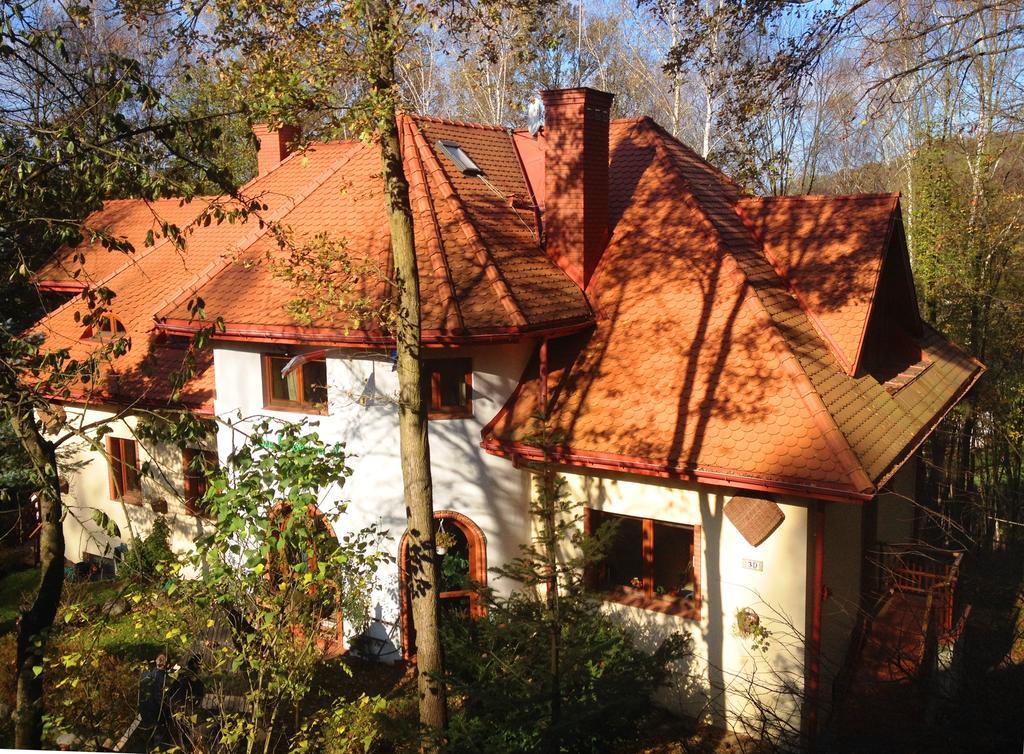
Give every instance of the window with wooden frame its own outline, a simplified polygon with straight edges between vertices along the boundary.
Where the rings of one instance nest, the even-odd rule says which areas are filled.
[[[109,461],[109,482],[111,499],[121,499],[126,502],[140,503],[142,495],[138,462],[137,444],[136,440],[107,436],[107,449]]]
[[[422,374],[424,398],[428,405],[428,417],[443,419],[472,417],[472,360],[468,358],[449,358],[447,359],[427,359],[422,362]]]
[[[603,558],[588,568],[588,585],[608,600],[636,607],[689,618],[700,618],[701,594],[700,567],[701,527],[670,523],[653,519],[619,515],[586,509],[585,526],[588,534],[595,532],[606,522],[617,527]]]
[[[286,376],[282,376],[282,371],[291,359],[289,356],[263,355],[263,379],[265,408],[311,413],[326,414],[328,405],[327,386],[327,371],[325,359],[311,360],[297,366]]]
[[[183,454],[183,475],[184,479],[183,488],[186,507],[189,514],[195,516],[210,517],[210,513],[203,503],[208,487],[208,476],[218,468],[218,457],[215,451],[192,449],[184,449]]]
[[[478,526],[463,514],[452,511],[438,511],[434,513],[435,529],[436,564],[439,582],[439,607],[446,619],[463,620],[474,620],[486,614],[486,607],[480,597],[480,587],[487,585],[486,538]],[[409,580],[409,536],[406,532],[399,545],[399,581],[401,597],[400,616],[404,659],[411,660],[415,657],[416,632],[412,614],[412,589]]]
[[[126,335],[126,327],[121,321],[112,314],[107,313],[101,315],[93,326],[93,337],[103,340]]]

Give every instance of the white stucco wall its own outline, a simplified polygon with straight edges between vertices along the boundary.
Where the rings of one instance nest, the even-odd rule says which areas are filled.
[[[621,618],[652,648],[671,631],[690,635],[694,653],[677,687],[664,696],[665,703],[712,722],[740,727],[760,724],[760,706],[794,729],[799,729],[809,602],[808,571],[813,545],[807,506],[795,500],[779,501],[786,519],[760,547],[750,546],[722,513],[734,491],[651,478],[609,474],[567,474],[573,497],[593,509],[702,527],[702,616],[697,621],[607,602],[607,609]],[[480,431],[508,399],[531,353],[532,343],[463,349],[451,354],[473,358],[473,417],[429,422],[435,509],[458,511],[473,520],[486,536],[488,568],[504,563],[518,555],[518,546],[529,537],[530,476],[505,459],[485,454],[479,447]],[[341,485],[325,491],[321,506],[327,511],[343,500],[347,510],[330,521],[339,534],[375,524],[389,532],[383,546],[396,556],[405,525],[397,425],[397,377],[386,354],[354,350],[333,352],[327,361],[329,412],[307,417],[325,440],[346,442],[353,474]],[[265,409],[259,345],[234,344],[215,348],[216,410],[222,422],[215,442],[222,461],[243,441],[246,427],[264,415],[295,422],[305,415]],[[79,462],[69,493],[68,553],[72,560],[93,541],[92,552],[102,552],[105,544],[91,521],[91,508],[103,509],[126,532],[146,533],[154,515],[148,506],[125,506],[109,499],[107,460],[102,455],[80,447],[65,462]],[[857,584],[850,578],[860,541],[857,509],[829,506],[826,540],[826,584],[834,594],[825,604],[824,651],[832,655],[849,634],[841,604],[854,600]],[[181,505],[181,458],[178,449],[147,448],[140,445],[140,462],[159,456],[176,495],[165,494],[152,479],[144,479],[144,498],[159,495],[167,499],[177,549],[186,548],[201,522],[187,515]],[[388,642],[385,659],[400,656],[398,564],[384,567],[379,585],[372,596],[372,634]],[[758,650],[735,630],[737,610],[752,607],[772,634],[767,651]],[[115,436],[131,437],[134,419],[113,423]],[[78,413],[85,423],[112,416],[96,409]],[[744,560],[760,561],[763,570],[747,569]],[[365,626],[347,626],[348,637]],[[494,583],[501,592],[513,585]]]
[[[806,584],[808,556],[807,508],[796,502],[779,502],[786,519],[774,533],[758,547],[751,546],[725,517],[722,508],[734,492],[646,478],[608,474],[600,476],[567,474],[573,498],[588,507],[604,511],[702,527],[702,619],[692,620],[608,602],[607,609],[627,622],[652,649],[672,631],[692,636],[694,657],[678,687],[662,701],[718,725],[725,723],[739,728],[760,723],[759,704],[770,710],[787,726],[800,729],[800,699],[804,678],[804,642],[807,601]],[[735,628],[737,610],[753,607],[772,636],[766,652],[752,648],[750,639],[739,636]],[[763,571],[744,569],[744,559],[761,561]]]
[[[65,511],[65,557],[72,562],[80,561],[87,552],[110,557],[112,548],[134,536],[145,537],[156,516],[152,501],[164,501],[167,506],[166,517],[171,529],[171,547],[180,552],[188,549],[207,523],[188,514],[184,506],[182,453],[178,446],[140,441],[135,434],[139,419],[134,416],[122,417],[113,409],[67,407],[67,422],[75,427],[92,427],[87,433],[95,439],[97,427],[109,427],[111,437],[137,440],[139,467],[149,462],[149,474],[141,474],[142,500],[138,503],[124,503],[111,497],[109,463],[105,453],[79,437],[62,444],[57,458],[64,480],[68,481],[68,492],[64,495]],[[118,526],[122,537],[111,539],[93,520],[94,509],[106,513]],[[106,448],[106,439],[99,439],[100,448]]]
[[[435,511],[452,510],[468,516],[485,534],[487,567],[503,564],[518,554],[518,545],[528,539],[528,476],[506,460],[484,453],[479,446],[483,426],[499,411],[515,387],[533,348],[531,343],[458,349],[444,355],[473,358],[473,417],[461,419],[433,419],[429,426]],[[385,353],[354,350],[333,353],[327,360],[329,414],[306,417],[318,423],[317,431],[327,442],[344,441],[353,473],[341,486],[324,492],[322,508],[332,510],[339,499],[347,504],[346,512],[330,521],[339,535],[374,523],[389,532],[383,546],[396,557],[406,524],[399,451],[397,404],[397,375]],[[216,412],[222,419],[236,421],[235,429],[223,425],[218,436],[220,458],[225,459],[235,445],[245,441],[240,430],[254,417],[269,416],[295,422],[304,414],[268,410],[264,406],[260,354],[269,350],[239,345],[215,348]],[[382,570],[380,584],[372,599],[372,613],[378,622],[370,627],[372,635],[391,640],[387,657],[397,657],[400,649],[398,575],[396,563]],[[364,627],[348,626],[346,635]]]

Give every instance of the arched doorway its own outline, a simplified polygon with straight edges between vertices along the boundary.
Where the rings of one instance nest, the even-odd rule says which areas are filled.
[[[288,542],[282,554],[271,549],[267,562],[267,577],[273,584],[285,571],[297,576],[307,572],[315,573],[322,562],[330,561],[340,546],[335,530],[322,511],[311,503],[303,512],[301,520],[295,520],[295,513],[285,503],[279,503],[270,513],[270,525],[283,527],[287,524],[301,527],[306,532],[297,539],[302,543],[301,548],[293,542]],[[304,610],[312,611],[311,616],[317,646],[330,658],[344,653],[343,621],[340,598],[335,590],[319,590],[315,584],[296,596]]]
[[[438,511],[434,513],[435,525],[435,539],[440,539],[447,547],[439,546],[436,555],[439,573],[441,610],[463,614],[469,619],[474,619],[484,614],[484,608],[480,603],[477,588],[486,584],[487,575],[486,554],[486,539],[480,528],[465,515],[452,511]],[[408,580],[408,533],[402,537],[399,549],[399,568],[401,612],[402,650],[403,659],[410,660],[415,657],[415,628],[412,617],[411,596]]]

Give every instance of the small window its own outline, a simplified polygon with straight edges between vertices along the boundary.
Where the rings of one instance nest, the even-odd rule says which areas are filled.
[[[107,313],[100,316],[94,325],[93,330],[94,337],[103,340],[122,336],[126,334],[126,329],[123,323],[112,314]]]
[[[472,416],[472,359],[460,358],[458,359],[438,359],[424,360],[422,368],[422,374],[424,386],[424,400],[428,402],[428,417],[433,418],[463,418]]]
[[[462,173],[467,176],[479,176],[483,174],[482,169],[473,161],[462,147],[458,143],[445,140],[438,140],[437,145]]]
[[[216,451],[211,451],[192,449],[183,450],[184,492],[186,507],[190,515],[209,517],[209,511],[204,507],[203,500],[208,488],[208,478],[218,467],[218,457]]]
[[[615,533],[602,560],[592,566],[588,575],[591,587],[610,600],[646,609],[698,619],[700,612],[700,574],[699,527],[676,524],[649,519],[616,515],[587,509],[586,526],[590,532],[607,523],[616,526]]]
[[[107,445],[110,468],[110,494],[112,499],[121,499],[127,502],[137,503],[141,501],[141,488],[138,464],[137,444],[134,440],[114,437],[107,437]]]
[[[264,377],[265,407],[313,413],[327,413],[327,372],[325,359],[312,360],[299,365],[286,376],[282,376],[282,371],[291,359],[287,356],[265,355],[263,359]]]

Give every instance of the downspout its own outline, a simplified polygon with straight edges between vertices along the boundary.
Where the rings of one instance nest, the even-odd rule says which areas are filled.
[[[812,596],[812,607],[810,640],[808,646],[808,665],[806,683],[806,702],[807,718],[806,731],[807,749],[813,752],[818,727],[820,692],[820,662],[822,623],[822,605],[824,594],[823,574],[824,568],[825,507],[824,501],[816,501],[813,514],[814,518],[814,562]]]
[[[548,348],[549,338],[544,337],[541,342],[539,354],[540,408],[541,416],[546,419],[548,412]]]

